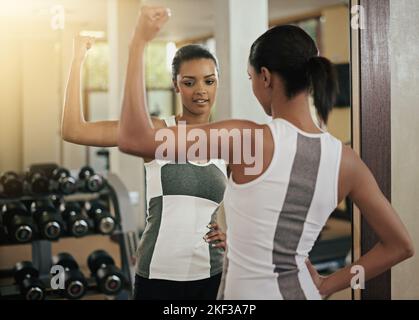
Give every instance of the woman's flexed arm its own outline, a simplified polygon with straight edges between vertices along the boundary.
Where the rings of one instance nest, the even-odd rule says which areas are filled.
[[[147,110],[146,101],[146,92],[144,74],[145,70],[144,53],[147,43],[154,38],[160,29],[170,17],[166,8],[160,7],[142,7],[140,14],[130,45],[129,54],[121,116],[121,122],[118,140],[119,148],[124,152],[141,156],[154,157],[153,140],[154,142],[154,130]],[[137,138],[141,135],[142,141]]]
[[[130,46],[128,64],[119,130],[118,142],[119,148],[123,152],[142,157],[161,158],[158,146],[163,145],[161,137],[167,138],[166,144],[170,144],[170,148],[173,152],[174,157],[168,156],[171,160],[183,161],[178,158],[182,154],[184,159],[189,158],[190,146],[194,144],[196,136],[200,139],[200,144],[206,152],[205,156],[197,155],[201,159],[216,158],[233,159],[233,152],[236,151],[236,156],[241,156],[241,144],[234,151],[232,145],[221,141],[228,140],[230,136],[235,136],[241,141],[244,130],[248,130],[250,138],[254,140],[255,134],[255,129],[262,129],[262,127],[250,121],[231,120],[202,125],[190,126],[180,125],[168,128],[163,131],[159,131],[153,126],[148,113],[145,95],[144,64],[144,51],[147,43],[155,37],[169,17],[168,9],[161,7],[143,7],[138,20]],[[258,150],[259,155],[262,150]]]
[[[61,136],[65,141],[78,144],[91,146],[108,147],[112,147],[117,146],[117,133],[119,121],[108,121],[86,122],[83,112],[83,107],[81,101],[81,74],[83,63],[87,54],[93,43],[94,39],[90,37],[84,37],[78,36],[74,38],[73,53],[73,57],[69,76],[66,89],[61,125]]]

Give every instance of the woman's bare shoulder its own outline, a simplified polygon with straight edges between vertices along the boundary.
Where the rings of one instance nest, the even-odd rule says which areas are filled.
[[[151,118],[154,128],[162,128],[166,127],[165,121],[159,118],[155,117],[151,117]]]

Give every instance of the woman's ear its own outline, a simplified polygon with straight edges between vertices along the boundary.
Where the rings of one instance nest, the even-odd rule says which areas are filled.
[[[262,67],[261,69],[261,73],[262,79],[264,83],[264,86],[265,88],[269,88],[271,85],[272,74],[271,73],[266,67]]]
[[[175,91],[175,93],[179,93],[180,91],[176,80],[171,81],[173,82],[173,87]]]

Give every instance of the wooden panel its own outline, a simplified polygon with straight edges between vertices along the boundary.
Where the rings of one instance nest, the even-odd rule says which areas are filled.
[[[352,129],[351,134],[351,141],[353,150],[360,156],[360,74],[359,51],[360,47],[359,42],[359,30],[351,28],[350,30],[351,42],[351,56],[350,60],[351,66],[351,125]],[[352,261],[355,261],[359,259],[361,255],[361,218],[359,210],[356,206],[353,206],[352,227],[352,237],[353,241],[352,254]],[[352,291],[352,298],[355,300],[360,300],[361,298],[360,290]],[[359,0],[351,0],[351,7],[355,5],[359,5]]]
[[[360,0],[360,5],[365,9],[366,23],[366,29],[360,31],[360,86],[361,90],[360,109],[360,133],[361,157],[374,175],[380,187],[387,199],[391,200],[391,129],[390,124],[391,116],[390,109],[391,105],[390,82],[389,49],[389,0]],[[361,292],[362,299],[391,299],[391,272],[389,271],[366,283],[366,289]],[[361,226],[361,254],[366,254],[377,242],[377,236],[362,217]]]

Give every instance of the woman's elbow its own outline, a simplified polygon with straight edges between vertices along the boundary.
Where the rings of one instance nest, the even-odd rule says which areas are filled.
[[[415,253],[413,242],[410,239],[409,241],[405,241],[397,246],[397,260],[400,262],[408,259],[412,257]]]
[[[412,241],[409,241],[404,247],[404,259],[408,259],[414,256],[415,252],[415,249]]]
[[[135,145],[128,143],[122,142],[124,143],[118,143],[118,149],[123,153],[135,156],[142,157],[148,157],[147,154],[149,154],[142,149],[142,148],[137,145]]]
[[[123,128],[119,127],[118,134],[118,147],[121,152],[145,158],[154,158],[155,155],[154,134],[149,132],[142,132],[141,136],[128,130],[123,130]]]
[[[87,146],[91,145],[87,139],[86,138],[87,135],[77,130],[72,130],[64,128],[61,128],[61,130],[60,134],[62,139],[67,142],[70,143]]]
[[[69,130],[67,130],[63,127],[61,127],[60,135],[63,140],[67,142],[73,142],[74,140],[74,138],[72,134],[70,134]]]
[[[119,133],[118,138],[118,149],[122,152],[127,154],[141,156],[142,150],[141,151],[141,146],[135,143],[128,137],[124,134]]]
[[[119,139],[118,142],[118,149],[122,152],[128,154],[132,154],[134,153],[134,149],[132,145],[128,142],[122,139]]]

